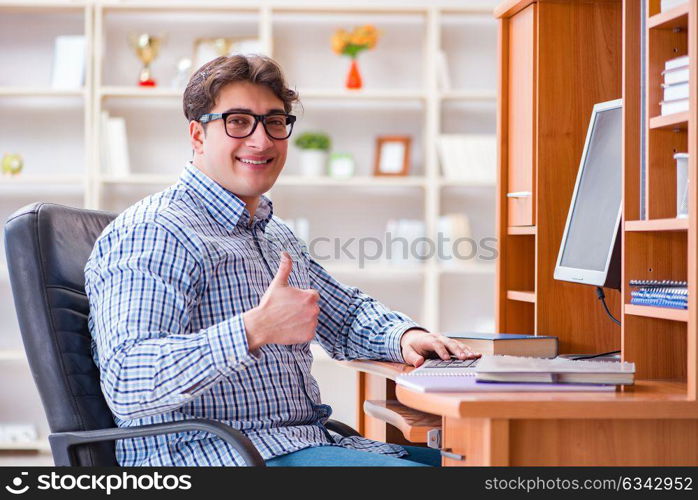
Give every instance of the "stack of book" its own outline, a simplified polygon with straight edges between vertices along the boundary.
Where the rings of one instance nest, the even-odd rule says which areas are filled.
[[[386,230],[386,251],[384,256],[386,260],[386,264],[396,266],[413,266],[419,264],[423,264],[429,252],[429,248],[426,240],[426,227],[423,221],[416,219],[392,219],[387,221]]]
[[[496,183],[497,148],[496,135],[490,134],[441,134],[438,139],[437,146],[443,175],[446,180],[466,183],[490,185]]]
[[[688,55],[665,61],[665,68],[662,73],[664,80],[662,85],[663,91],[663,100],[660,104],[661,108],[661,115],[668,115],[689,110],[689,89],[688,85],[689,67],[689,57]]]
[[[687,282],[683,281],[658,280],[631,280],[629,284],[631,288],[631,304],[686,309],[688,308],[688,291]]]
[[[396,379],[397,384],[413,391],[429,393],[436,392],[579,392],[614,391],[618,385],[633,385],[636,368],[634,363],[611,360],[576,360],[559,357],[549,359],[534,357],[483,354],[481,359],[434,363],[427,362],[408,373],[400,374]]]
[[[661,12],[665,12],[672,9],[684,4],[688,3],[688,0],[661,0],[660,6],[661,10]]]
[[[470,221],[466,214],[453,213],[440,216],[437,223],[437,227],[440,238],[443,243],[438,254],[442,262],[447,265],[457,265],[464,264],[462,260],[474,258],[473,251],[473,244]]]
[[[102,172],[105,176],[126,177],[130,174],[130,168],[128,140],[125,118],[110,116],[107,111],[102,111],[101,116],[101,146],[100,151],[102,168]]]
[[[510,356],[483,356],[476,368],[476,378],[478,382],[519,383],[535,383],[625,385],[630,385],[634,383],[635,364],[627,362],[578,360],[560,358],[550,359]]]

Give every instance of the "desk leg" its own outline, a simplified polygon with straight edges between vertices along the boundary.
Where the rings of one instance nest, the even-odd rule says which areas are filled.
[[[356,383],[357,390],[356,413],[356,429],[362,436],[366,436],[366,427],[365,414],[363,409],[364,401],[366,401],[366,373],[359,371],[356,372],[357,378],[357,385]]]
[[[484,418],[458,419],[445,417],[443,421],[442,448],[455,454],[464,456],[464,460],[458,460],[447,458],[443,459],[443,466],[509,466],[509,421],[504,419],[490,419]]]

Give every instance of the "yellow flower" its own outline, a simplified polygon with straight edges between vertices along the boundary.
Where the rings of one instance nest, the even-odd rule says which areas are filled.
[[[380,32],[372,25],[366,25],[355,28],[350,34],[343,29],[338,29],[331,38],[331,46],[334,53],[341,54],[346,54],[354,58],[359,51],[366,49],[372,49],[376,45]]]
[[[331,41],[332,45],[332,50],[338,54],[342,54],[349,42],[349,35],[344,29],[338,29],[333,36]]]
[[[376,44],[378,37],[379,33],[377,29],[372,25],[366,25],[357,28],[353,31],[352,36],[352,43],[359,45],[365,45],[368,49],[373,48]]]

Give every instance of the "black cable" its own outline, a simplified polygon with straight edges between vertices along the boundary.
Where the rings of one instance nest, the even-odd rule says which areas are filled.
[[[608,315],[616,324],[621,325],[620,321],[617,320],[611,313],[605,301],[605,295],[602,288],[597,286],[596,289],[597,297],[602,303],[605,310]],[[591,359],[606,356],[608,355],[621,353],[620,349],[615,351],[612,351],[598,354],[586,355],[576,357],[570,359],[576,360],[580,360]]]
[[[605,295],[602,288],[598,286],[597,285],[596,290],[597,296],[599,300],[601,300],[603,306],[605,310],[608,315],[616,324],[620,326],[621,322],[616,319],[611,313],[605,301]]]
[[[575,357],[569,359],[576,360],[580,360],[591,359],[609,355],[614,354],[618,354],[622,351],[618,350],[616,351],[612,351],[604,353],[591,355],[587,355]]]

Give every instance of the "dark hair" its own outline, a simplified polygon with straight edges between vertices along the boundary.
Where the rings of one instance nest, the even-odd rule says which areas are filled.
[[[267,87],[282,101],[286,112],[290,112],[294,104],[299,101],[298,93],[287,86],[282,70],[278,63],[266,56],[260,55],[236,55],[231,57],[223,56],[219,57],[205,64],[194,73],[190,79],[183,96],[183,111],[188,121],[197,120],[203,115],[210,112],[213,108],[220,91],[225,85],[236,82],[249,82]]]

